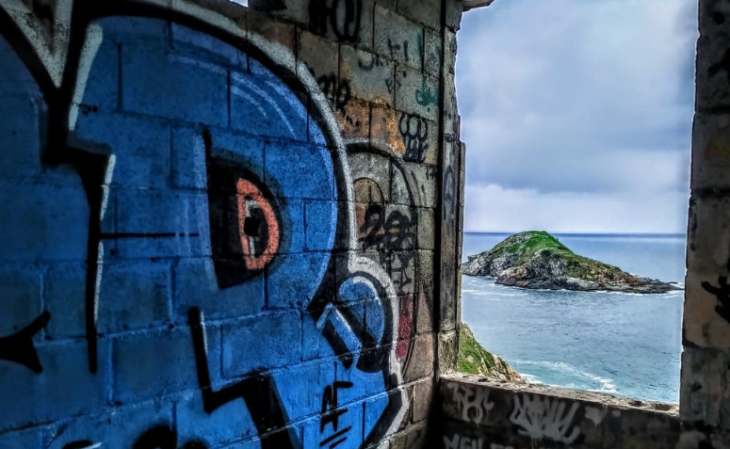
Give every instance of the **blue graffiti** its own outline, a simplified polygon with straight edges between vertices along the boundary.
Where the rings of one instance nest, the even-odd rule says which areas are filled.
[[[45,94],[0,33],[0,110],[14,111],[0,128],[0,145],[8,177],[0,208],[8,221],[2,225],[3,268],[18,281],[0,288],[12,313],[0,314],[0,335],[8,335],[43,315],[44,332],[23,344],[34,349],[27,369],[0,360],[0,396],[17,405],[0,410],[0,447],[6,430],[66,419],[52,448],[102,443],[111,447],[187,447],[212,447],[245,440],[253,448],[360,448],[391,429],[403,406],[400,396],[389,391],[394,385],[391,347],[397,328],[397,304],[384,300],[394,293],[381,268],[352,255],[352,217],[346,163],[337,151],[338,140],[306,90],[295,81],[278,75],[261,51],[245,51],[191,28],[155,18],[108,17],[93,22],[93,31],[102,37],[90,52],[81,54],[75,81],[66,80],[60,91],[81,91],[80,103]],[[64,143],[55,140],[56,119],[67,124]]]

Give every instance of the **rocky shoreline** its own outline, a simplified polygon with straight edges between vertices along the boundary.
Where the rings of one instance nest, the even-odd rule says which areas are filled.
[[[462,274],[495,278],[497,284],[532,289],[568,290],[579,291],[610,291],[628,293],[657,294],[682,289],[676,285],[627,273],[616,267],[575,254],[550,234],[540,231],[529,231],[512,235],[488,251],[468,257],[468,261],[462,265]]]

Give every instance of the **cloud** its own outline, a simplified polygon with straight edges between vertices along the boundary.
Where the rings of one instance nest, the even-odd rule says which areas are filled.
[[[636,193],[543,193],[528,189],[519,190],[505,189],[495,184],[469,188],[466,193],[466,200],[470,210],[465,216],[465,232],[510,232],[518,230],[544,230],[554,233],[684,233],[686,229],[686,212],[688,205],[687,195],[682,192]]]
[[[696,6],[685,0],[550,0],[498,0],[491,7],[466,13],[458,38],[457,93],[462,120],[462,139],[467,143],[467,192],[495,185],[507,192],[521,192],[525,198],[564,198],[560,195],[587,195],[612,207],[619,202],[625,207],[644,208],[640,202],[619,200],[631,196],[647,198],[663,196],[676,202],[664,205],[667,211],[687,208],[690,143],[694,93],[693,79],[694,47],[697,36]],[[520,231],[530,220],[524,210],[506,209],[502,213],[521,213],[509,221]],[[612,221],[617,231],[633,228],[629,213],[624,222]],[[466,217],[477,213],[474,205],[467,201]]]

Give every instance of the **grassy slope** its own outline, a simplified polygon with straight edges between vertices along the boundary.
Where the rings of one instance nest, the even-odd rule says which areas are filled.
[[[621,272],[620,268],[578,255],[561,243],[555,237],[544,231],[527,231],[507,238],[489,251],[492,256],[498,257],[506,253],[519,253],[518,266],[526,263],[538,253],[542,251],[544,256],[564,259],[567,264],[567,275],[572,277],[581,278],[591,275],[602,275],[610,279]],[[517,244],[518,237],[527,234],[528,240]]]
[[[458,371],[463,373],[487,375],[495,368],[494,357],[479,344],[466,324],[462,322],[461,326],[458,362]]]

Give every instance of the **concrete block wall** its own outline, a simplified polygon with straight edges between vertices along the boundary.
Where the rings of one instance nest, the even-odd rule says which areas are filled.
[[[619,398],[603,394],[571,390],[541,385],[511,384],[507,382],[457,374],[444,376],[440,383],[439,395],[435,398],[444,416],[443,435],[437,447],[445,449],[513,449],[570,447],[584,449],[626,448],[643,449],[672,449],[680,447],[680,421],[676,405]]]
[[[72,0],[42,1],[0,0],[0,197],[0,399],[0,448],[302,448],[427,447],[438,370],[452,369],[455,355],[463,147],[459,140],[453,77],[455,35],[461,7],[455,1],[251,0],[249,9],[223,0]]]

